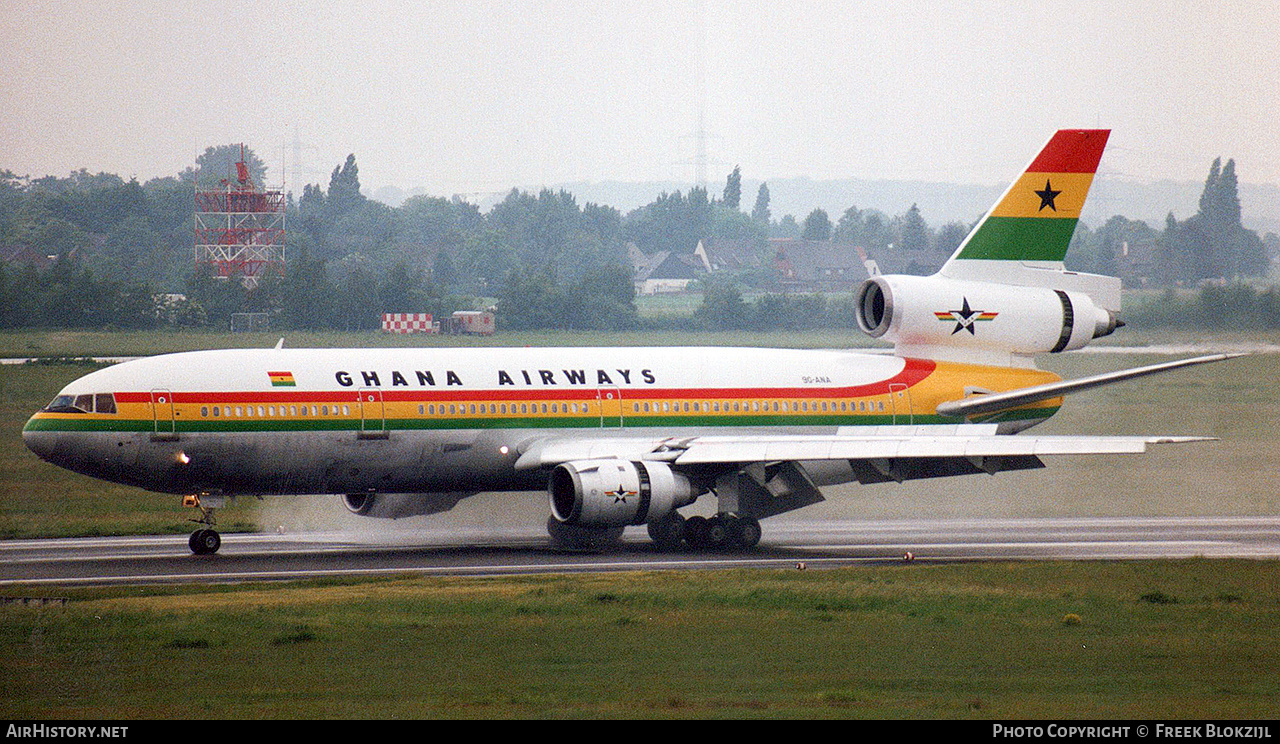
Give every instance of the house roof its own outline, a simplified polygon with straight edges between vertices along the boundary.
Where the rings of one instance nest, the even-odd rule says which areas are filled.
[[[731,271],[758,268],[761,264],[761,244],[755,241],[731,240],[708,240],[699,242],[694,253],[702,262],[707,271]]]
[[[769,241],[775,253],[775,265],[789,265],[791,275],[786,278],[801,282],[845,281],[850,282],[861,281],[868,276],[859,247],[852,244],[792,239],[777,239]]]
[[[700,260],[689,254],[682,254],[670,251],[660,251],[648,257],[650,262],[640,270],[635,273],[635,281],[640,282],[649,280],[670,279],[694,279],[699,277],[704,271]]]

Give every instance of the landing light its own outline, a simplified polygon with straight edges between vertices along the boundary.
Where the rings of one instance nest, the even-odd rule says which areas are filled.
[[[509,447],[505,445],[504,445],[499,448],[500,455],[501,454],[506,456],[509,452]]]

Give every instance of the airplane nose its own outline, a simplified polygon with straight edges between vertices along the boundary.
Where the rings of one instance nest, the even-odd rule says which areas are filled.
[[[54,446],[54,433],[38,430],[35,425],[37,418],[33,416],[24,427],[22,435],[25,446],[40,458],[48,460]]]

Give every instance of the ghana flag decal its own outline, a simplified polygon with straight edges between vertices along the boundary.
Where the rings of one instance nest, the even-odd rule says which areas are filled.
[[[1069,244],[1111,130],[1059,130],[1050,140],[1018,180],[1013,183],[957,252],[955,259],[1063,262]]]
[[[268,371],[269,378],[273,387],[296,386],[296,382],[291,371]]]

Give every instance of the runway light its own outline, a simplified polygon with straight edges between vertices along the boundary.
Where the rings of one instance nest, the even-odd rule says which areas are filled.
[[[179,463],[183,464],[187,464],[190,462],[190,458],[185,452],[179,451],[177,454],[177,459]]]
[[[903,554],[903,558],[904,562],[912,562],[915,557],[913,553],[908,551]]]

